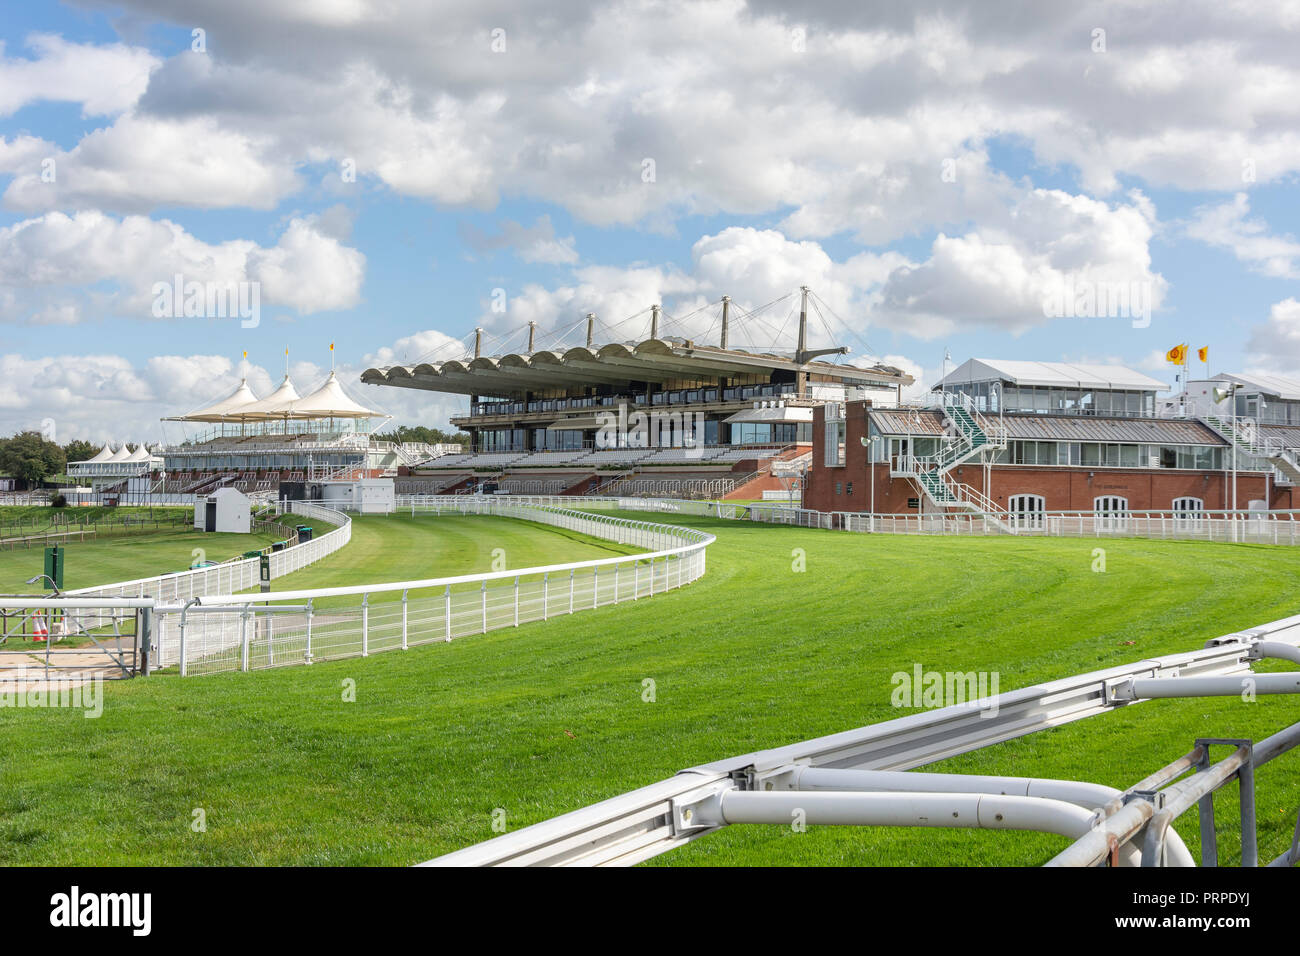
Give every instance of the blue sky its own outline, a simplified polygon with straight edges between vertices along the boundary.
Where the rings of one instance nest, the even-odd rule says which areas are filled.
[[[657,301],[679,318],[727,294],[749,309],[809,283],[852,329],[836,339],[933,382],[943,355],[1125,363],[1173,382],[1159,355],[1178,342],[1211,346],[1212,370],[1265,370],[1300,377],[1299,65],[1294,7],[1257,2],[1244,17],[1215,5],[1088,5],[1011,17],[1023,32],[1008,33],[993,8],[1024,9],[1019,3],[925,3],[875,16],[852,4],[632,3],[557,6],[544,16],[501,5],[233,2],[129,2],[16,6],[0,25],[0,364],[0,432],[55,418],[62,439],[157,440],[159,419],[225,395],[245,372],[262,392],[282,373],[286,346],[301,389],[328,370],[330,341],[349,390],[406,422],[444,426],[458,399],[359,385],[364,367],[450,354],[478,324],[495,340],[535,318],[544,329],[570,325],[593,309],[610,326]],[[151,286],[179,271],[196,280],[259,282],[262,310],[256,329],[229,318],[158,318],[150,313]],[[1044,295],[1069,283],[1146,288],[1158,303],[1146,328],[1124,317],[1054,318],[1042,314]],[[755,324],[751,344],[791,348]],[[506,291],[507,312],[491,312],[493,289]],[[492,49],[493,29],[505,29],[506,49]],[[54,161],[54,182],[41,181],[44,160]]]

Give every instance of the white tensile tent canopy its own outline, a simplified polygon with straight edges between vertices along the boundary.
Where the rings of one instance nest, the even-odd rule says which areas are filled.
[[[248,385],[246,379],[242,379],[237,388],[227,397],[202,409],[172,420],[219,423],[242,419],[240,410],[255,404],[259,401]]]

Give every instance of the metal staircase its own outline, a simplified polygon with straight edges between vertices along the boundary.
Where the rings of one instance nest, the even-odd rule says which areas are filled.
[[[1001,530],[1014,533],[1015,526],[1008,512],[979,491],[949,477],[951,469],[989,450],[1006,448],[1007,442],[1005,427],[1001,423],[989,419],[977,410],[972,399],[961,393],[945,393],[942,397],[942,409],[945,414],[945,430],[949,438],[936,456],[899,456],[891,462],[891,476],[910,478],[929,501],[941,509],[958,508],[982,515]]]
[[[1300,462],[1275,439],[1260,440],[1255,422],[1250,419],[1231,420],[1209,415],[1202,419],[1204,423],[1250,459],[1265,463],[1275,469],[1277,475],[1289,485],[1300,481]]]

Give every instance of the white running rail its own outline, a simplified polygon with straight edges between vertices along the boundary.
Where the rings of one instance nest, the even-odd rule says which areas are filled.
[[[626,556],[467,575],[271,593],[209,593],[187,607],[160,608],[156,619],[153,661],[159,667],[178,665],[182,676],[310,663],[444,641],[607,605],[648,598],[696,581],[705,573],[705,553],[715,536],[684,527],[554,508],[515,500],[509,496],[449,496],[424,502],[419,509],[423,513],[500,516],[546,524],[642,550]]]

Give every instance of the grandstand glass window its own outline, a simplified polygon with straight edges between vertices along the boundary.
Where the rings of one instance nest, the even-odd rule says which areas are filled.
[[[1012,496],[1008,503],[1008,510],[1013,526],[1018,529],[1041,529],[1044,523],[1045,507],[1045,500],[1044,496],[1033,494],[1021,494]]]
[[[823,431],[824,453],[824,466],[829,467],[843,467],[845,463],[846,422],[843,417],[842,408],[838,403],[831,403],[824,406],[824,424]],[[733,425],[733,437],[735,431]]]

